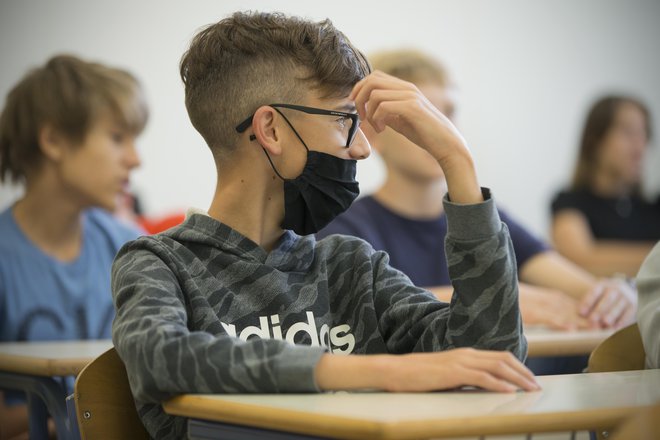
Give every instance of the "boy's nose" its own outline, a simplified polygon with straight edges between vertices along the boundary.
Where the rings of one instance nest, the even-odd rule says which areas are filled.
[[[139,167],[141,164],[141,160],[134,142],[131,142],[127,149],[126,154],[126,162],[131,169]]]
[[[371,148],[369,142],[364,134],[360,128],[358,131],[352,143],[349,148],[349,154],[352,159],[359,160],[365,159],[369,156],[371,152]]]

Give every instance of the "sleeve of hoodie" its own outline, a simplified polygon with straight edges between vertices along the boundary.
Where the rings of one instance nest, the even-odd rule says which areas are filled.
[[[188,393],[242,393],[307,392],[318,391],[314,378],[314,369],[325,349],[318,347],[300,346],[273,339],[252,339],[246,342],[220,331],[220,336],[200,331],[191,331],[187,310],[191,305],[186,302],[176,272],[174,260],[167,258],[166,250],[158,248],[158,243],[147,238],[129,243],[120,250],[113,265],[112,288],[116,312],[112,333],[113,342],[126,367],[130,384],[136,401],[143,403],[157,403],[177,394]]]
[[[469,205],[459,205],[451,202],[445,197],[444,204],[448,225],[448,231],[445,244],[449,273],[454,291],[449,307],[442,303],[429,300],[429,295],[417,288],[411,288],[407,279],[388,265],[387,255],[379,251],[373,254],[376,312],[379,316],[379,326],[391,353],[402,353],[416,351],[436,351],[460,347],[509,351],[522,361],[526,358],[527,344],[523,334],[521,317],[518,302],[518,286],[515,256],[507,227],[500,219],[494,203],[487,189],[482,189],[485,202]]]

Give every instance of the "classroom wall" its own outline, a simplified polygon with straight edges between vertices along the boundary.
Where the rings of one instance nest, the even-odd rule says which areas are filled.
[[[539,235],[547,236],[549,200],[554,192],[569,179],[583,118],[590,103],[604,92],[622,92],[642,96],[652,110],[655,129],[660,128],[660,49],[660,2],[656,0],[527,0],[332,1],[204,0],[187,1],[81,0],[0,0],[0,94],[3,98],[24,72],[56,53],[67,52],[132,70],[145,85],[152,111],[150,123],[138,142],[144,165],[133,176],[132,184],[149,213],[160,214],[190,206],[208,208],[216,180],[210,153],[189,122],[183,103],[183,90],[178,74],[178,61],[197,29],[238,9],[279,10],[316,19],[330,17],[364,52],[393,47],[418,47],[445,61],[459,86],[458,123],[476,158],[481,183],[494,189],[497,202]],[[382,164],[376,156],[360,163],[358,173],[363,194],[373,191],[383,178]],[[660,155],[655,147],[647,161],[647,192],[660,193]],[[0,208],[8,206],[21,190],[3,184],[0,190]]]

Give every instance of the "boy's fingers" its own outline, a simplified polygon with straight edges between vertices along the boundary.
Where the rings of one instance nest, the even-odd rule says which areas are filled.
[[[392,102],[400,102],[415,98],[409,91],[401,90],[374,89],[371,93],[369,100],[369,105],[367,109],[367,120],[371,120],[380,107],[381,103]]]
[[[626,309],[626,305],[621,303],[617,303],[606,313],[602,320],[604,325],[607,327],[613,327],[614,323],[618,321],[619,317],[624,313]]]
[[[467,370],[463,373],[464,375],[466,384],[476,386],[490,391],[501,392],[514,392],[517,390],[516,386],[504,380],[499,379],[493,375],[483,370]]]
[[[580,313],[583,316],[588,316],[594,306],[604,292],[604,286],[599,284],[590,291],[582,300],[579,307]]]
[[[379,132],[383,130],[388,126],[389,126],[398,132],[396,125],[396,120],[402,117],[402,115],[396,103],[392,101],[384,101],[379,104],[377,109],[376,109],[369,119],[370,124],[379,130]],[[370,111],[372,110],[370,106]]]
[[[393,91],[400,90],[411,90],[411,84],[397,78],[385,74],[381,72],[374,72],[356,83],[349,96],[355,103],[359,114],[362,119],[367,118],[367,102],[370,101],[373,90],[389,90]]]
[[[362,92],[364,88],[366,78],[356,83],[348,98],[355,102],[357,112],[361,119],[365,119],[366,111],[365,107],[366,103],[366,100],[362,98]]]
[[[593,312],[602,319],[612,308],[616,303],[619,296],[618,292],[614,290],[609,286],[605,288],[605,292],[596,306]]]
[[[634,308],[632,304],[624,297],[619,296],[618,300],[606,315],[605,315],[604,319],[605,323],[609,326],[613,326],[620,322],[623,315],[626,315],[629,310],[632,310],[634,313]]]
[[[527,380],[536,383],[535,377],[532,371],[528,369],[525,365],[509,352],[495,351],[479,351],[476,353],[480,356],[471,356],[469,360],[470,365],[475,368],[479,368],[479,365],[484,364],[494,365],[501,363],[505,364],[519,375],[523,377]]]
[[[517,368],[515,364],[511,364],[505,361],[495,360],[488,363],[488,372],[496,377],[509,383],[521,389],[528,391],[532,391],[538,389],[539,387],[535,379],[525,371]]]
[[[538,389],[539,385],[533,372],[528,368],[521,362],[516,359],[512,356],[513,362],[509,361],[507,365],[524,378],[535,387]]]
[[[349,95],[349,99],[353,101],[355,100],[355,98],[362,87],[366,78],[366,77],[357,82],[353,87]]]

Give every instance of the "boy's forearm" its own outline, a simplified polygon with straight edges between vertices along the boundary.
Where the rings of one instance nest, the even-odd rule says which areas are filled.
[[[449,346],[504,350],[511,351],[520,359],[526,358],[526,342],[522,334],[520,311],[518,305],[518,286],[515,256],[506,225],[501,222],[492,199],[482,203],[459,206],[452,201],[445,201],[448,228],[446,247],[449,274],[456,293],[452,298],[452,313],[448,323],[449,329],[447,338]],[[483,197],[488,198],[490,193],[484,188]],[[467,324],[464,318],[469,318]]]
[[[333,390],[380,389],[386,389],[384,378],[384,373],[387,355],[353,355],[347,356],[343,355],[323,354],[316,366],[315,373],[316,384],[322,391]]]
[[[443,158],[436,157],[443,170],[446,179],[449,196],[452,202],[459,204],[470,204],[479,203],[484,200],[482,194],[478,181],[475,165],[473,160],[468,151],[465,147],[456,148],[456,153],[451,156]]]
[[[526,261],[522,266],[519,274],[520,280],[532,285],[560,291],[578,300],[582,299],[595,284],[597,280],[593,275],[567,260],[558,255],[555,251],[547,251],[538,254]]]
[[[326,354],[321,357],[315,370],[317,387],[323,390],[340,390],[373,389],[395,392],[420,392],[449,389],[467,385],[472,385],[499,392],[511,392],[517,389],[532,390],[539,389],[532,373],[509,353],[503,352],[476,350],[467,347],[434,353],[421,353],[397,355],[354,355],[346,356]]]
[[[592,246],[590,246],[586,252],[570,253],[570,256],[576,263],[585,268],[595,275],[608,277],[618,273],[623,274],[629,277],[635,277],[642,263],[653,247],[653,243],[626,243],[614,241],[602,240],[596,240]]]

